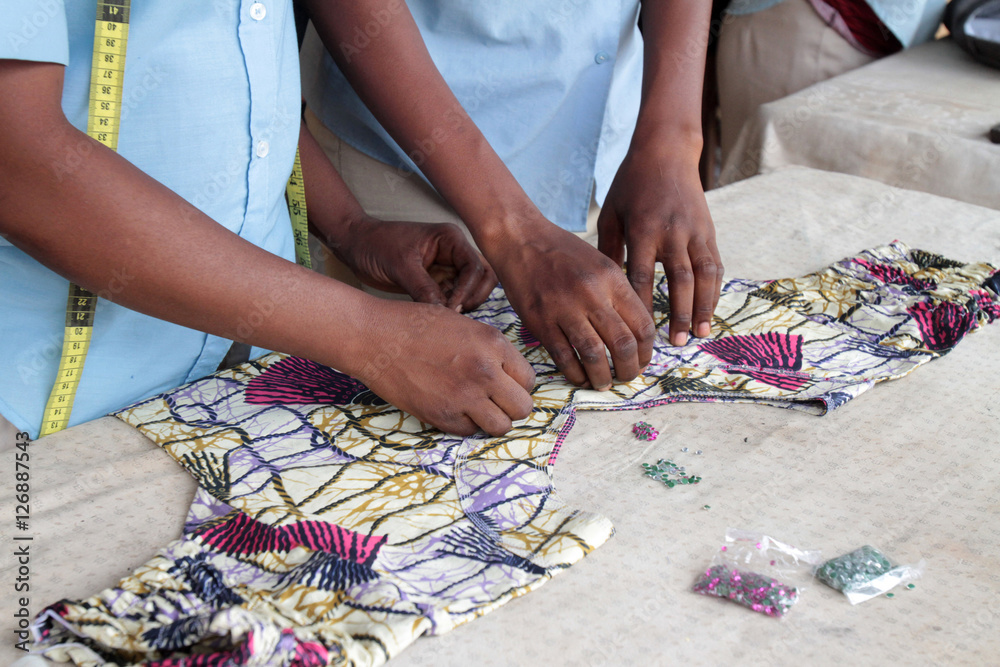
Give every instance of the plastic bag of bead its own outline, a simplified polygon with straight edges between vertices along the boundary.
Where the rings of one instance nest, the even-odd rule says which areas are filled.
[[[723,544],[706,570],[699,575],[693,587],[694,592],[728,599],[759,613],[774,617],[783,617],[799,599],[804,584],[810,580],[812,572],[821,561],[821,552],[817,550],[804,550],[781,542],[761,533],[728,528]]]
[[[918,579],[923,574],[924,560],[915,565],[904,565],[894,566],[882,552],[873,546],[866,545],[847,554],[830,559],[816,569],[815,576],[825,584],[844,593],[853,606],[860,603],[886,593],[897,586]]]

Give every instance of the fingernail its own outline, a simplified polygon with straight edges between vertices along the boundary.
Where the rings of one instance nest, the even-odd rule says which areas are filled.
[[[600,387],[596,390],[603,392],[607,391],[611,389],[612,384],[609,383],[608,385]]]
[[[711,328],[710,324],[706,322],[703,322],[698,325],[696,335],[701,338],[705,338],[711,335]]]
[[[461,304],[457,304],[457,305],[453,307],[454,311],[460,314],[462,311],[462,306]]]
[[[675,346],[682,346],[686,344],[688,336],[686,332],[677,332],[672,338],[672,344]]]

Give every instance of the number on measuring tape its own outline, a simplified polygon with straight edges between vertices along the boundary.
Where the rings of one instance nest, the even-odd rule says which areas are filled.
[[[297,263],[307,268],[312,268],[309,248],[308,233],[308,221],[303,174],[301,163],[300,153],[297,149],[293,166],[293,170],[286,187],[286,195],[292,227]]]

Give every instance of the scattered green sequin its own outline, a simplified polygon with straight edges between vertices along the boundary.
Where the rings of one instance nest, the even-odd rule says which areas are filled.
[[[889,561],[882,553],[872,546],[866,545],[854,551],[827,561],[816,571],[816,575],[822,582],[835,589],[841,591],[849,590],[868,583],[889,571],[893,567]]]
[[[702,479],[700,476],[688,474],[684,466],[680,466],[672,461],[664,459],[660,459],[656,464],[641,463],[645,475],[663,483],[667,488],[672,488],[678,485],[698,484]]]
[[[911,584],[907,584],[907,588],[912,590],[913,589],[915,588],[915,584],[909,583]]]
[[[891,593],[886,593],[886,597],[888,598],[892,598],[894,597],[894,593],[893,593],[889,592]]]

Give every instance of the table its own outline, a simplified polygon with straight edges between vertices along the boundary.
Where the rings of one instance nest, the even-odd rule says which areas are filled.
[[[635,413],[581,413],[555,464],[556,487],[566,504],[610,516],[618,532],[609,542],[540,589],[446,635],[418,641],[392,663],[399,667],[434,666],[732,664],[986,664],[1000,652],[1000,570],[1000,505],[995,481],[1000,470],[1000,379],[1000,323],[969,337],[951,354],[898,381],[882,384],[825,418],[751,404],[677,404]],[[33,610],[60,597],[89,595],[112,583],[179,534],[194,482],[148,441],[118,421],[106,417],[31,444],[33,466]],[[958,259],[1000,261],[1000,212],[850,176],[790,167],[708,193],[728,274],[751,279],[805,274],[855,252],[896,239]],[[852,607],[842,595],[816,582],[787,617],[779,621],[688,590],[717,549],[728,527],[760,529],[778,539],[835,556],[870,542],[901,563],[927,559],[926,575],[914,589]],[[643,477],[638,463],[669,457],[704,477],[700,485],[668,489]],[[663,434],[652,444],[634,440],[629,427],[640,418],[655,424]],[[5,593],[1,612],[3,636],[9,638],[13,600]],[[12,490],[0,488],[0,511],[9,518]],[[6,587],[13,578],[10,558],[3,560],[0,579]],[[7,638],[0,647],[0,663],[17,657]],[[11,545],[8,521],[2,523],[3,544]]]
[[[875,62],[766,105],[748,121],[722,171],[720,179],[722,185],[792,164],[862,176],[895,186],[932,193],[1000,210],[1000,145],[989,143],[988,129],[1000,122],[1000,72],[975,61],[949,39],[924,44]]]

